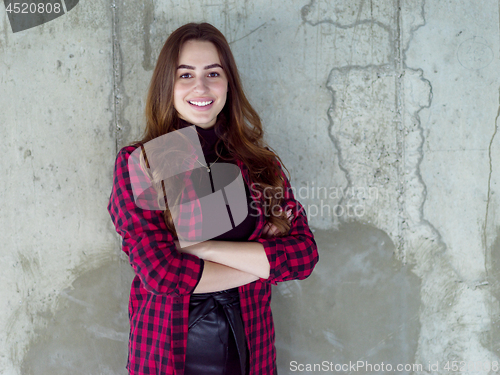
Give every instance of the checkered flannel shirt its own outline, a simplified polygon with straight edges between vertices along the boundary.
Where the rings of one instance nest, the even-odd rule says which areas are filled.
[[[183,375],[188,329],[189,301],[191,294],[199,282],[203,268],[203,260],[191,254],[178,252],[175,247],[173,234],[166,229],[161,210],[145,210],[138,207],[134,201],[131,178],[140,178],[129,171],[128,159],[136,146],[126,146],[117,155],[114,171],[113,184],[108,209],[117,231],[123,238],[122,249],[127,255],[136,275],[132,283],[129,304],[130,333],[127,368],[130,374],[137,375],[150,374]],[[248,240],[262,243],[270,264],[270,276],[239,287],[240,301],[245,332],[250,354],[250,375],[273,375],[277,373],[276,366],[275,332],[271,310],[271,286],[283,281],[308,278],[318,260],[317,246],[309,227],[304,209],[294,197],[287,176],[280,170],[285,183],[283,209],[292,209],[293,215],[290,231],[287,236],[267,239],[260,238],[266,222],[260,202],[254,191],[250,189],[260,215],[255,229]],[[250,186],[248,168],[237,159],[245,183]],[[194,217],[193,223],[200,222]]]

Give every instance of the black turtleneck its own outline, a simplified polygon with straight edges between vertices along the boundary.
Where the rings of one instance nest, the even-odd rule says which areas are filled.
[[[216,163],[226,163],[237,164],[233,159],[228,160],[224,160],[221,158],[217,159],[216,146],[217,146],[221,155],[225,158],[229,157],[229,153],[222,141],[217,145],[219,138],[215,131],[217,124],[207,129],[194,125],[198,134],[206,162],[211,165],[216,161]],[[234,227],[229,231],[211,239],[216,240],[242,241],[246,241],[255,229],[259,212],[251,206],[252,198],[248,187],[245,182],[245,188],[247,199],[248,213],[246,218],[238,225]],[[192,126],[192,124],[180,119],[181,127]]]

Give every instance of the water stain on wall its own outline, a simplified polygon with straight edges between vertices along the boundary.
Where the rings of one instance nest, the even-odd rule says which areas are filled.
[[[78,277],[70,288],[61,292],[58,310],[54,313],[39,312],[38,320],[44,322],[44,327],[37,330],[36,338],[30,345],[21,367],[22,374],[29,375],[56,374],[60,375],[117,374],[126,374],[125,367],[126,363],[129,325],[128,320],[128,293],[133,276],[130,266],[124,260],[112,260],[96,269],[85,273]]]
[[[420,280],[411,270],[411,266],[404,266],[394,256],[395,247],[389,236],[377,228],[357,223],[342,224],[338,230],[315,230],[315,236],[320,254],[320,260],[312,275],[306,280],[281,283],[273,291],[273,313],[276,329],[279,370],[286,373],[293,369],[289,363],[320,363],[324,361],[340,364],[358,361],[366,361],[372,364],[389,363],[414,363],[420,329],[419,317],[420,299]],[[365,374],[382,373],[375,371],[360,371]]]

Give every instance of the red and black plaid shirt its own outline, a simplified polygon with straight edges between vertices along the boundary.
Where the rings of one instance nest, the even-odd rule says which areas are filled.
[[[128,146],[119,151],[116,159],[112,189],[108,209],[117,231],[123,238],[122,249],[128,256],[136,275],[132,283],[129,305],[130,327],[128,365],[129,374],[139,375],[146,374],[183,375],[188,329],[189,304],[190,296],[199,281],[203,267],[203,261],[194,255],[178,252],[175,247],[173,234],[167,230],[161,210],[145,210],[138,207],[134,201],[128,159],[136,147]],[[288,236],[266,239],[260,238],[266,221],[259,201],[257,206],[260,213],[255,230],[248,240],[262,242],[270,264],[270,276],[239,287],[240,301],[244,326],[250,354],[250,375],[276,375],[276,363],[275,334],[270,304],[271,300],[271,286],[283,281],[308,278],[318,260],[317,247],[302,206],[295,199],[286,175],[281,171],[285,184],[283,208],[292,209],[293,218]],[[245,183],[250,186],[248,170],[242,162],[237,160]],[[253,199],[258,200],[251,188]]]

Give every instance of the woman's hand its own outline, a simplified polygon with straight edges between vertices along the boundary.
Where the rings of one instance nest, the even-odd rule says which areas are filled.
[[[266,239],[274,237],[279,236],[281,233],[277,227],[273,224],[269,222],[267,222],[264,227],[263,233],[262,234],[262,238],[266,238]],[[291,221],[292,211],[291,209],[290,209],[286,211],[288,220]]]

